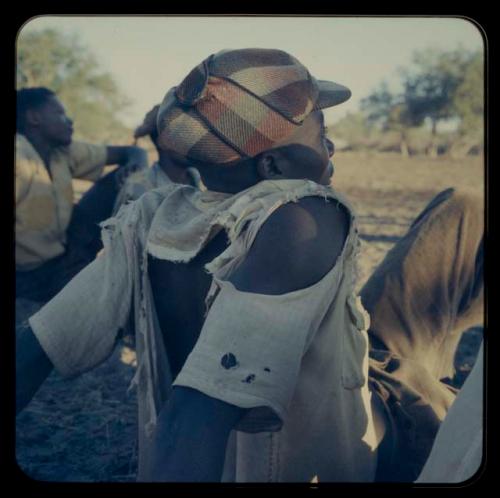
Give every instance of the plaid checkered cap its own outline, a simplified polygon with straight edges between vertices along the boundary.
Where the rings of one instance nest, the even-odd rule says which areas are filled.
[[[158,143],[162,149],[174,151],[189,159],[216,164],[222,164],[253,156],[269,149],[295,131],[312,111],[337,105],[347,100],[351,94],[349,89],[337,83],[316,80],[297,59],[283,51],[272,49],[239,49],[222,51],[212,55],[192,70],[178,86],[171,89],[165,97],[158,112],[157,123],[159,136]]]

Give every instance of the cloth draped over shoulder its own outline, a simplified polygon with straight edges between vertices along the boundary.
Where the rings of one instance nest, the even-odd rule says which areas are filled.
[[[29,321],[42,346],[61,374],[71,376],[93,367],[109,355],[133,306],[135,323],[138,367],[131,386],[137,388],[139,409],[139,480],[147,482],[151,437],[158,415],[174,384],[188,386],[227,402],[250,410],[231,434],[226,453],[223,481],[373,481],[376,465],[375,439],[368,384],[368,316],[355,292],[355,261],[359,244],[354,213],[348,202],[332,189],[306,180],[262,181],[237,195],[199,190],[190,186],[172,184],[147,192],[137,201],[123,206],[117,214],[103,223],[104,252],[47,305]],[[333,268],[320,280],[308,288],[273,296],[238,291],[227,278],[245,257],[262,225],[281,205],[314,195],[345,206],[350,214],[350,229],[341,254]],[[198,341],[177,378],[172,378],[154,305],[147,267],[148,255],[174,262],[190,262],[220,230],[225,230],[231,244],[204,268],[214,277],[206,299],[206,319]],[[224,368],[220,359],[230,351],[238,361],[238,368]],[[75,294],[79,296],[77,306],[73,303]]]

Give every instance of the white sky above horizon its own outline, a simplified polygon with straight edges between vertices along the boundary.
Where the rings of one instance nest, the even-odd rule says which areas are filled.
[[[133,127],[140,123],[148,110],[162,99],[169,88],[178,84],[189,71],[210,54],[225,48],[257,47],[282,49],[297,57],[316,78],[331,80],[348,86],[352,92],[351,100],[325,112],[326,122],[332,124],[349,112],[357,111],[361,100],[385,79],[392,88],[397,88],[399,78],[398,69],[410,66],[414,51],[429,48],[448,50],[460,48],[471,50],[484,49],[480,28],[466,19],[447,17],[312,17],[174,16],[43,16],[27,21],[17,35],[46,28],[55,28],[65,33],[77,35],[80,42],[92,52],[102,69],[112,74],[122,92],[133,102],[122,117],[125,125]]]

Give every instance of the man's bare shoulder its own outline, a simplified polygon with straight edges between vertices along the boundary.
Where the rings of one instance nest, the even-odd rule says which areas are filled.
[[[349,230],[350,216],[347,208],[335,201],[317,197],[304,197],[298,201],[285,204],[275,211],[262,226],[244,262],[232,276],[231,281],[239,290],[267,294],[279,294],[289,292],[310,286],[318,281],[332,269],[341,253]]]

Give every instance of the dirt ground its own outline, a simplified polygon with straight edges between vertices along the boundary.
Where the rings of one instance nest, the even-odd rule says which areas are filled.
[[[17,461],[26,474],[38,480],[57,481],[135,481],[137,458],[136,430],[137,412],[135,393],[126,391],[135,371],[135,353],[121,343],[110,358],[98,368],[75,379],[64,380],[56,372],[52,373],[29,405],[17,418],[16,437]],[[436,193],[447,187],[468,188],[484,196],[484,168],[482,158],[476,157],[463,160],[431,159],[423,157],[403,159],[397,155],[368,155],[338,152],[335,157],[334,188],[347,195],[357,212],[361,242],[361,259],[359,265],[358,286],[359,288],[389,250],[406,231],[411,221]],[[455,363],[457,372],[452,382],[457,387],[461,386],[473,365],[482,337],[482,326],[466,331],[459,346]],[[87,186],[81,182],[76,184],[77,196]],[[18,312],[25,315],[31,311],[19,303]]]

